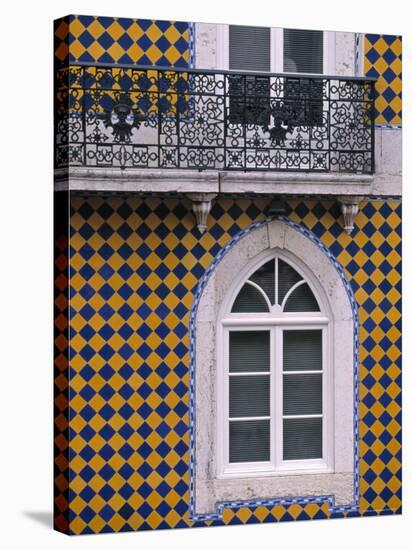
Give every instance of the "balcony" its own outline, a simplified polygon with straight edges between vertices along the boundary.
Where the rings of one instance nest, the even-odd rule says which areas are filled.
[[[238,72],[185,69],[162,69],[153,67],[94,65],[75,64],[58,70],[56,87],[55,168],[61,170],[81,167],[93,170],[114,170],[126,177],[128,171],[160,171],[166,170],[203,172],[206,178],[209,171],[229,173],[268,172],[297,173],[315,174],[321,178],[323,173],[365,176],[374,173],[374,81],[366,78]]]

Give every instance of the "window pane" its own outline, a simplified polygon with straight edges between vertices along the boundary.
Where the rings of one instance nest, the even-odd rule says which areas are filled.
[[[271,304],[274,304],[275,298],[275,260],[270,260],[258,269],[249,279],[254,282],[260,286],[265,292],[267,295]]]
[[[298,374],[296,375],[283,375],[283,415],[297,415],[322,414],[322,374]]]
[[[288,460],[311,459],[322,458],[322,418],[311,419],[285,419],[283,422],[283,459]]]
[[[288,119],[288,124],[293,126],[312,125],[310,126],[322,125],[326,120],[327,115],[326,111],[324,120],[323,106],[324,82],[327,81],[304,78],[289,77],[285,79],[284,88],[285,106],[287,107]]]
[[[259,375],[255,376],[231,376],[229,379],[229,417],[270,416],[270,392],[269,375]]]
[[[290,289],[298,282],[303,279],[290,265],[279,259],[278,262],[278,303],[281,304],[285,296]]]
[[[269,312],[268,306],[264,298],[260,292],[255,288],[253,286],[246,283],[242,288],[237,297],[234,303],[232,308],[232,312],[239,313],[264,312]]]
[[[270,103],[269,99],[270,93],[270,78],[245,75],[227,75],[229,103],[229,124],[236,124],[268,125],[270,122]]]
[[[236,25],[229,25],[229,68],[233,70],[270,71],[270,28],[266,27],[259,27]]]
[[[295,73],[323,73],[323,31],[290,29],[284,29],[284,71]]]
[[[303,283],[303,284],[296,288],[289,297],[284,307],[284,312],[313,312],[320,311],[318,304],[310,288],[307,283]]]
[[[229,463],[243,462],[270,461],[270,420],[254,420],[252,421],[231,421],[229,432]]]
[[[316,370],[322,370],[322,330],[283,330],[283,371]]]
[[[229,336],[229,372],[266,372],[270,371],[270,331],[230,331]]]

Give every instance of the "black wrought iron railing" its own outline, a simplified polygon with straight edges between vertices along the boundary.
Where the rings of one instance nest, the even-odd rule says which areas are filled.
[[[258,73],[128,66],[88,65],[77,64],[57,70],[56,84],[55,167],[79,166],[161,169],[232,170],[243,171],[290,171],[371,173],[374,169],[374,81],[366,78]]]

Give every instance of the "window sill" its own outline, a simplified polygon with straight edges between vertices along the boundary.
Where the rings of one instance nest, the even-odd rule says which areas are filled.
[[[333,474],[333,469],[324,464],[316,465],[312,463],[300,466],[296,466],[296,461],[293,466],[289,465],[280,465],[275,470],[271,464],[266,468],[263,467],[260,469],[255,468],[239,470],[230,468],[225,469],[221,474],[217,475],[217,480],[247,478],[266,477],[306,475],[315,474]]]
[[[242,477],[238,475],[232,478],[203,480],[198,479],[196,486],[196,513],[203,514],[215,512],[217,503],[229,501],[250,500],[265,500],[294,498],[298,495],[302,497],[325,497],[333,495],[335,499],[335,504],[344,505],[352,504],[354,499],[354,473],[311,473],[302,471],[298,473],[281,473],[277,475],[262,475],[258,477]]]

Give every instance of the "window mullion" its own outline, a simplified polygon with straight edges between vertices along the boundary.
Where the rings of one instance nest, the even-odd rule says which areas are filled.
[[[274,328],[275,336],[274,370],[274,386],[275,396],[274,400],[275,410],[274,431],[275,459],[275,469],[278,469],[282,461],[283,455],[282,450],[283,446],[282,441],[282,435],[283,431],[282,422],[283,408],[282,363],[282,358],[283,354],[282,347],[282,329],[279,325]]]
[[[276,343],[275,339],[276,331],[276,327],[272,327],[270,333],[270,369],[271,373],[270,380],[270,414],[271,418],[270,427],[270,444],[271,446],[270,455],[273,468],[275,468],[275,462],[276,443],[274,434],[276,430],[275,429],[276,416],[274,392],[275,392],[276,384],[275,382],[274,355],[276,348]]]

